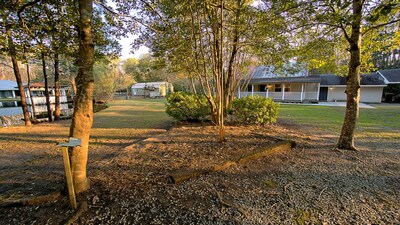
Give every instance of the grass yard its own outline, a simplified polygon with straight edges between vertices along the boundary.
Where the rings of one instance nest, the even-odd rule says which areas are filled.
[[[110,103],[109,104],[110,107],[106,109],[95,114],[93,128],[134,128],[138,129],[149,128],[164,128],[168,126],[172,123],[172,119],[165,113],[165,99],[132,99],[130,100],[117,100]]]
[[[382,143],[384,143],[392,148],[396,148],[399,144],[400,136],[400,105],[389,105],[384,104],[380,105],[374,105],[375,109],[360,108],[360,115],[356,130],[355,137],[356,147],[362,150],[372,149],[377,150],[382,148]],[[285,123],[295,125],[302,130],[314,130],[322,134],[330,134],[336,138],[338,138],[343,122],[345,111],[345,107],[315,106],[307,105],[281,104],[278,123],[285,124]]]
[[[281,104],[279,114],[279,118],[285,120],[301,125],[312,126],[324,130],[336,132],[340,132],[344,117],[345,111],[345,107],[314,106],[308,105],[297,105]],[[357,131],[362,132],[373,132],[377,130],[394,131],[400,131],[400,105],[395,105],[391,106],[385,105],[375,105],[376,109],[366,109],[364,108],[360,109],[360,117],[357,126]]]

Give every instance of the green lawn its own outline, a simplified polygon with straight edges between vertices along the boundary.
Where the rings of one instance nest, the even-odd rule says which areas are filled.
[[[279,114],[279,118],[284,121],[287,120],[293,123],[309,126],[315,126],[321,129],[336,132],[340,131],[344,119],[345,107],[314,106],[308,105],[293,105],[281,104]],[[400,132],[400,106],[380,105],[376,105],[376,109],[360,109],[360,117],[357,126],[357,131],[365,132],[388,131],[393,131]]]
[[[164,128],[170,124],[172,120],[165,112],[165,99],[132,99],[128,100],[116,100],[109,103],[110,107],[95,114],[93,128],[137,128],[141,129],[152,128]]]

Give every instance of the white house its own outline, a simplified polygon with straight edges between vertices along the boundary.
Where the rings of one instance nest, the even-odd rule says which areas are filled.
[[[281,77],[265,69],[256,69],[252,79],[249,80],[248,85],[238,89],[237,95],[239,98],[251,95],[258,95],[264,97],[271,97],[274,101],[287,102],[307,102],[330,101],[346,101],[346,96],[345,92],[346,86],[346,77],[342,77],[332,74],[320,74],[305,76],[301,74],[303,76],[291,76]],[[360,91],[361,95],[361,102],[370,103],[381,103],[383,88],[387,86],[381,76],[377,73],[367,74],[361,75],[361,87]],[[259,67],[262,68],[268,68],[266,67]]]
[[[331,74],[318,75],[321,77],[319,101],[329,101],[327,102],[336,101],[346,101],[347,97],[345,92],[346,88],[346,84],[347,78]],[[376,73],[372,73],[370,74],[365,74],[361,75],[360,88],[360,102],[369,103],[381,103],[382,100],[383,88],[387,86],[384,82],[382,78]]]
[[[132,85],[131,89],[132,91],[132,96],[138,96],[153,97],[151,98],[158,97],[164,97],[168,94],[172,92],[173,92],[173,87],[172,83],[166,82],[148,82],[146,83],[139,83]]]

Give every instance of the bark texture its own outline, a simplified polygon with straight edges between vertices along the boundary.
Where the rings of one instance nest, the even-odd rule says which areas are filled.
[[[74,186],[76,194],[89,190],[89,180],[87,177],[87,168],[88,150],[90,131],[93,120],[93,104],[92,104],[94,85],[93,71],[94,55],[94,47],[92,37],[92,24],[91,24],[93,8],[93,4],[92,0],[79,0],[80,28],[80,35],[79,58],[78,62],[79,68],[78,75],[76,79],[77,83],[77,91],[74,103],[74,113],[70,129],[70,137],[82,138],[82,146],[73,148],[71,156],[71,166],[73,174]]]
[[[23,86],[20,72],[16,55],[16,51],[13,40],[12,34],[9,25],[6,25],[6,32],[8,39],[8,41],[9,53],[12,61],[13,69],[16,80],[20,94],[21,100],[21,105],[23,112],[25,122],[25,126],[31,126],[31,123],[29,114],[27,106],[26,97]]]
[[[55,80],[54,84],[55,88],[55,115],[54,120],[57,121],[60,119],[61,110],[60,107],[60,86],[59,81],[60,77],[59,62],[59,58],[58,54],[55,54],[54,59],[54,64]]]
[[[359,115],[360,87],[360,76],[361,54],[361,24],[362,10],[363,0],[353,0],[353,16],[354,16],[352,24],[351,36],[348,39],[349,44],[350,58],[348,75],[346,91],[347,97],[346,109],[344,121],[338,143],[337,148],[341,149],[352,150],[356,150],[354,143],[354,137],[356,125]]]

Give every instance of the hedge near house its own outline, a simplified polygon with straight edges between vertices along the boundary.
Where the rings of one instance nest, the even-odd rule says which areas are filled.
[[[278,115],[278,111],[280,104],[275,102],[270,98],[266,98],[258,96],[248,96],[244,98],[236,99],[232,102],[232,107],[231,111],[235,121],[245,124],[250,124],[263,125],[275,123],[277,120]]]
[[[179,121],[203,121],[206,117],[210,115],[210,108],[207,101],[205,97],[201,95],[197,96],[192,93],[184,92],[176,92],[168,95],[167,98],[166,109],[166,113],[170,116]]]

